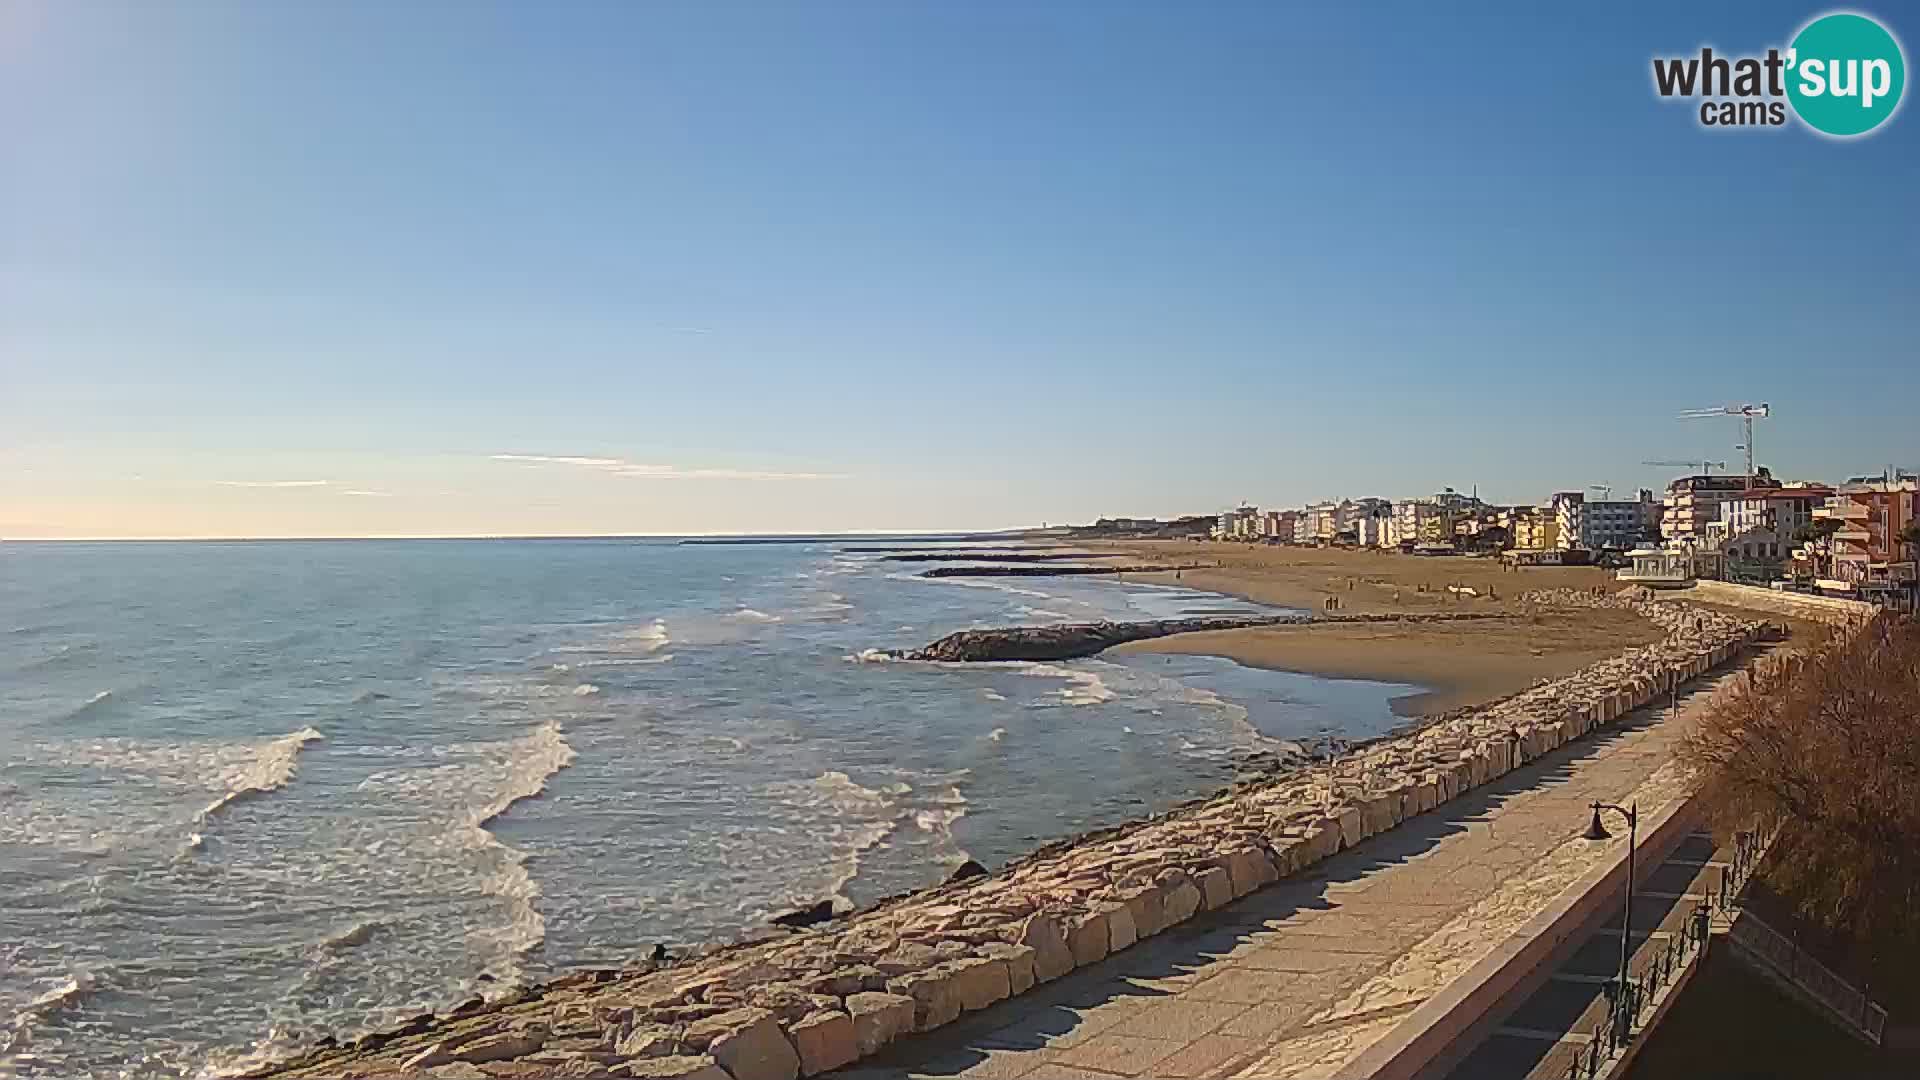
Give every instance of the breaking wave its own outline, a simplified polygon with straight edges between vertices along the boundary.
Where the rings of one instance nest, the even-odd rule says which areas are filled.
[[[323,735],[310,726],[266,742],[254,757],[222,777],[227,792],[205,807],[195,819],[201,823],[238,801],[280,789],[290,782],[297,773],[297,756],[306,743],[323,739]]]

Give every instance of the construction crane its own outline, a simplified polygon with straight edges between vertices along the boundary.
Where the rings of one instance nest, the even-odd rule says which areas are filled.
[[[1657,467],[1673,467],[1699,470],[1710,476],[1714,468],[1724,469],[1727,463],[1723,461],[1709,461],[1649,460],[1641,462],[1644,466]]]
[[[1729,405],[1717,408],[1686,410],[1679,414],[1679,418],[1687,419],[1735,416],[1741,419],[1745,437],[1743,443],[1735,448],[1745,450],[1746,460],[1746,475],[1750,484],[1755,475],[1753,421],[1757,418],[1767,418],[1770,414],[1769,404],[1762,403],[1756,406],[1749,404]]]
[[[1593,484],[1588,486],[1590,490],[1601,492],[1600,501],[1611,501],[1612,486],[1604,484]]]

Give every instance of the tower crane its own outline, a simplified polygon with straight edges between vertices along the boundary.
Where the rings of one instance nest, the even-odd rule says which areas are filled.
[[[1678,418],[1687,419],[1735,416],[1741,419],[1745,438],[1743,443],[1736,448],[1746,451],[1746,475],[1750,484],[1755,476],[1753,423],[1756,418],[1766,418],[1771,414],[1767,402],[1756,405],[1748,404],[1728,405],[1724,407],[1687,410],[1680,413]]]
[[[1727,463],[1723,461],[1710,461],[1648,460],[1641,463],[1646,466],[1657,467],[1675,467],[1701,470],[1707,475],[1711,475],[1714,468],[1724,469]]]

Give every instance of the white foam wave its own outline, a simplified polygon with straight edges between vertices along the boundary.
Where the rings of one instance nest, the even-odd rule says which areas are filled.
[[[308,742],[320,740],[325,736],[311,727],[307,727],[261,744],[256,756],[222,778],[227,792],[200,811],[197,820],[202,822],[241,799],[263,794],[282,788],[293,779],[297,772],[297,756]]]
[[[988,740],[996,743],[1004,741],[1008,735],[1008,730],[1004,727],[996,727],[987,736]]]
[[[602,691],[600,686],[590,683],[583,683],[574,687],[572,691],[573,696],[584,697],[600,694]]]
[[[888,651],[874,648],[867,648],[848,656],[847,659],[858,662],[869,663],[893,663],[902,660],[899,656]]]
[[[1057,599],[1051,594],[1010,584],[996,579],[979,577],[944,577],[928,578],[914,572],[898,572],[886,575],[889,580],[942,583],[966,587],[992,589],[1030,598],[1048,600]]]
[[[1065,679],[1073,685],[1056,692],[1056,696],[1068,705],[1095,705],[1113,700],[1116,696],[1097,672],[1076,670],[1043,663],[1030,663],[1019,666],[1023,673],[1044,677]]]
[[[781,616],[769,614],[749,607],[743,607],[731,614],[733,618],[751,622],[774,623],[782,621]]]
[[[1018,614],[1026,618],[1070,620],[1075,617],[1069,614],[1048,609],[1035,607],[1027,605],[1022,605],[1016,609]]]
[[[994,689],[990,688],[980,688],[979,693],[985,700],[998,702],[1007,700],[1005,695]]]

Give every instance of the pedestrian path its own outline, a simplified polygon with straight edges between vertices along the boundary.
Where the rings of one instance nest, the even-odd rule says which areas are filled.
[[[1664,707],[1644,709],[1443,806],[1218,911],[1204,914],[1115,956],[939,1030],[907,1040],[837,1076],[841,1080],[976,1077],[988,1080],[1067,1080],[1071,1078],[1247,1076],[1285,1080],[1330,1077],[1596,867],[1623,854],[1626,840],[1584,841],[1590,802],[1638,803],[1645,818],[1686,797],[1686,784],[1671,752],[1715,680],[1703,680],[1684,695],[1677,720]]]

